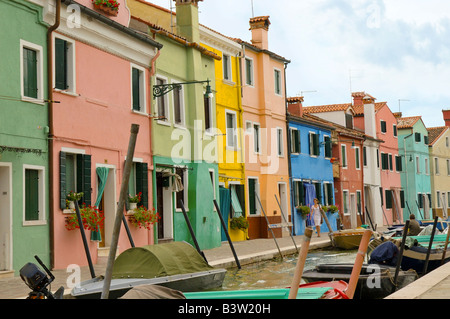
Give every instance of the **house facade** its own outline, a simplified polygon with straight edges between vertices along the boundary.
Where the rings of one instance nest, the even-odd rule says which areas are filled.
[[[152,186],[150,172],[154,164],[151,151],[152,103],[149,79],[153,71],[151,67],[163,46],[147,36],[137,33],[128,27],[130,14],[125,0],[121,0],[117,16],[112,16],[94,7],[90,0],[71,2],[64,2],[61,7],[61,24],[52,34],[52,100],[59,102],[52,104],[50,132],[52,143],[51,168],[51,209],[53,216],[53,238],[54,268],[63,268],[70,264],[87,265],[86,253],[90,254],[94,264],[99,256],[108,255],[120,192],[130,136],[131,124],[138,124],[139,128],[128,187],[129,195],[142,194],[139,205],[152,209]],[[89,253],[85,251],[79,230],[66,230],[67,217],[74,213],[66,204],[67,194],[71,191],[84,194],[79,203],[80,207],[93,205],[104,213],[104,222],[97,231],[87,231]],[[128,217],[126,222],[130,229],[134,244],[138,246],[153,244],[154,240],[153,230],[141,229],[133,226]],[[119,253],[131,247],[132,244],[122,226],[118,246]],[[72,12],[67,6],[73,6],[79,13],[76,27],[72,25]],[[49,11],[47,19],[55,19],[55,11]]]
[[[141,32],[148,33],[164,46],[155,64],[154,76],[152,80],[153,93],[151,92],[153,125],[151,134],[152,138],[153,168],[152,173],[154,206],[161,216],[157,231],[158,242],[172,241],[187,241],[192,243],[192,238],[183,214],[183,205],[201,249],[207,249],[219,246],[221,242],[220,218],[214,212],[213,199],[219,199],[218,158],[216,129],[215,62],[220,57],[200,44],[200,37],[198,19],[198,1],[176,1],[176,12],[172,12],[149,3],[131,0],[129,4],[131,10],[133,27]],[[163,89],[159,94],[155,88]]]
[[[242,241],[247,239],[247,232],[239,229],[232,229],[230,225],[231,219],[247,215],[245,196],[246,192],[245,183],[244,138],[244,130],[245,124],[243,120],[241,71],[240,60],[242,53],[242,47],[235,41],[207,27],[200,25],[200,34],[201,44],[221,58],[221,60],[215,60],[216,113],[218,152],[218,166],[220,193],[220,210],[227,225],[230,238],[234,241]],[[222,241],[227,241],[226,234],[222,230]],[[249,132],[259,127],[248,127]]]
[[[51,241],[50,237],[51,219],[49,213],[49,191],[48,184],[49,172],[48,159],[49,155],[48,138],[49,131],[47,93],[47,30],[50,24],[45,21],[43,7],[31,2],[22,0],[0,0],[0,9],[3,14],[0,23],[2,31],[0,50],[2,56],[0,66],[0,147],[0,272],[17,273],[25,263],[35,260],[33,256],[37,255],[49,266],[51,259]]]
[[[430,162],[428,142],[428,132],[420,116],[408,117],[401,117],[401,113],[396,113],[397,119],[399,153],[402,158],[402,171],[401,175],[402,187],[404,190],[404,198],[406,211],[403,215],[404,220],[409,219],[409,214],[414,213],[417,219],[431,219],[431,203],[432,199],[431,192],[430,169]]]
[[[285,68],[290,61],[270,51],[268,43],[268,36],[270,21],[268,16],[250,18],[250,28],[252,35],[251,43],[240,40],[236,41],[241,44],[244,53],[241,58],[242,72],[242,96],[243,118],[246,130],[244,146],[245,154],[245,181],[247,186],[246,203],[248,211],[247,215],[249,223],[248,235],[250,239],[271,237],[267,221],[271,224],[284,222],[290,218],[289,172],[287,151],[285,73]],[[284,235],[281,229],[275,229],[274,234],[279,237]]]
[[[332,136],[333,126],[323,123],[310,114],[303,114],[302,107],[303,97],[296,98],[288,98],[288,113],[287,115],[289,127],[288,138],[288,148],[290,163],[291,216],[294,227],[294,234],[299,235],[303,234],[306,227],[306,219],[298,208],[302,206],[312,206],[311,198],[318,198],[322,206],[335,205],[334,194],[334,186],[332,162]],[[335,228],[331,229],[336,231],[336,225],[334,215],[330,215],[329,221]],[[322,231],[329,231],[325,222],[322,226]]]
[[[450,130],[449,126],[437,127],[427,128],[429,139],[430,168],[431,184],[431,201],[433,216],[438,216],[443,219],[447,219],[449,215],[450,199]]]

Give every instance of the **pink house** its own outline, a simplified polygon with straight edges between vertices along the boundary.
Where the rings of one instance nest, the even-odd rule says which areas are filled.
[[[152,169],[151,138],[150,134],[152,125],[150,79],[153,65],[161,46],[151,39],[128,28],[130,16],[125,0],[118,0],[120,5],[117,16],[110,15],[94,7],[90,0],[62,4],[60,26],[52,35],[53,51],[53,98],[50,131],[51,140],[50,187],[52,226],[52,268],[63,268],[70,264],[87,265],[87,260],[80,230],[66,230],[66,219],[73,211],[66,208],[66,196],[69,191],[84,192],[81,203],[96,205],[104,212],[105,221],[101,231],[101,240],[91,241],[91,231],[86,231],[90,255],[94,264],[99,256],[108,255],[122,179],[132,124],[139,124],[139,129],[129,184],[129,194],[143,193],[140,205],[148,206],[152,204],[151,178],[149,173]],[[126,216],[126,222],[136,246],[153,244],[153,231],[135,227]],[[118,249],[119,253],[131,247],[131,242],[122,223]],[[66,4],[73,5],[79,15],[74,18],[72,11],[67,9]]]
[[[374,105],[375,119],[375,130],[376,134],[375,138],[380,141],[377,153],[377,161],[376,166],[380,174],[380,195],[383,217],[383,225],[387,224],[392,225],[395,221],[403,222],[404,195],[401,183],[401,179],[402,163],[398,148],[397,119],[390,109],[386,102],[375,102],[374,98],[364,92],[353,93],[353,102],[356,114],[355,117],[355,126],[364,130],[365,117],[363,103],[363,98],[367,96],[371,97]]]

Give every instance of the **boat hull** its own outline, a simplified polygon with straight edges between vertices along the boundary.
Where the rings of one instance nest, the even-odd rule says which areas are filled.
[[[354,299],[380,299],[385,297],[392,293],[394,288],[393,283],[395,272],[395,268],[382,265],[372,265],[364,264],[362,268],[354,295]],[[308,283],[318,281],[332,281],[341,280],[349,283],[354,264],[345,263],[343,264],[329,264],[319,265],[312,269],[304,272],[302,278]],[[397,289],[404,287],[418,278],[416,271],[400,271],[398,276]]]
[[[358,248],[365,230],[365,229],[355,229],[351,230],[346,230],[332,233],[332,240],[333,244],[335,247],[347,250],[357,249]]]
[[[183,292],[193,292],[217,288],[222,286],[226,273],[226,269],[215,269],[209,271],[186,274],[175,275],[148,279],[143,278],[113,279],[111,281],[109,292],[109,299],[116,299],[121,297],[132,288],[142,285],[158,285],[162,286]],[[81,299],[99,299],[102,293],[104,282],[103,277],[98,277],[81,283],[79,287],[73,288],[71,294],[74,298]]]

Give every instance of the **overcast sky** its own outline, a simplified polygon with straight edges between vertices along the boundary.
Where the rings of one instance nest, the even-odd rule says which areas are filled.
[[[287,86],[288,96],[298,96],[303,92],[305,106],[326,104],[347,103],[351,101],[351,92],[364,91],[375,97],[378,102],[386,101],[393,112],[401,111],[404,116],[421,116],[427,127],[444,126],[442,110],[450,108],[450,1],[444,0],[252,0],[241,0],[206,0],[199,3],[201,23],[225,35],[250,41],[249,20],[252,16],[270,15],[269,46],[270,50],[291,60],[287,70]],[[146,0],[169,9],[171,0]]]

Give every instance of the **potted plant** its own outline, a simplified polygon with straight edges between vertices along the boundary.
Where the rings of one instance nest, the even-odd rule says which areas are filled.
[[[104,219],[104,213],[94,206],[83,204],[80,210],[81,219],[84,229],[89,230],[98,231],[99,227],[103,227]],[[80,227],[76,212],[66,217],[66,229],[71,230],[79,229]]]
[[[135,210],[137,207],[137,205],[141,200],[142,193],[140,192],[134,196],[129,195],[128,199],[129,205],[130,210]]]
[[[334,205],[330,205],[325,207],[324,206],[324,211],[326,211],[332,213],[336,213],[338,211],[338,207]]]
[[[159,214],[156,212],[155,208],[149,209],[145,208],[144,206],[140,206],[134,210],[134,214],[128,217],[131,224],[138,228],[144,228],[150,230],[153,224],[157,222],[160,218]]]
[[[92,0],[93,5],[96,10],[100,10],[111,16],[117,16],[120,4],[117,0]]]
[[[247,219],[243,216],[238,216],[240,217],[233,217],[230,221],[230,228],[234,230],[239,230],[246,231],[249,227],[249,223]]]
[[[301,206],[297,206],[297,208],[296,206],[297,212],[301,213],[303,217],[304,217],[310,213],[310,207],[305,205]]]
[[[74,202],[77,201],[81,200],[84,194],[83,192],[77,193],[70,191],[67,196],[67,198],[66,205],[67,205],[69,209],[75,209]]]

